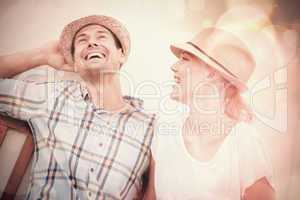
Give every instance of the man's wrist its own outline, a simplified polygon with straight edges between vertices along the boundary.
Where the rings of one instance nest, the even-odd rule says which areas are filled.
[[[48,60],[47,55],[42,48],[36,48],[38,49],[34,49],[32,52],[32,62],[33,62],[35,67],[43,65],[47,65],[48,64]]]

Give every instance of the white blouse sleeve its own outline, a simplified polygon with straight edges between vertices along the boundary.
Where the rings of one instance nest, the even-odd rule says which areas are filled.
[[[164,148],[168,146],[169,138],[170,131],[172,127],[170,127],[172,123],[169,123],[169,119],[164,116],[161,114],[159,114],[156,119],[156,122],[154,128],[154,132],[151,145],[151,151],[154,161],[161,162],[164,158],[166,156],[171,156],[168,154],[169,153],[164,151]]]
[[[158,119],[156,119],[156,123],[155,123],[153,136],[151,144],[151,154],[154,161],[158,160],[157,159],[158,145],[158,141],[159,127],[159,123]]]
[[[243,196],[246,189],[257,181],[262,178],[266,178],[271,186],[275,189],[274,182],[273,169],[271,163],[270,157],[263,143],[263,141],[258,132],[252,127],[249,127],[243,131],[245,132],[240,133],[240,138],[238,142],[239,160],[240,179],[241,189],[241,195]]]

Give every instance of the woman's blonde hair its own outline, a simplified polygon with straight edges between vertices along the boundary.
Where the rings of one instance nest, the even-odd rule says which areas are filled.
[[[252,121],[254,116],[252,111],[251,109],[246,103],[242,97],[239,90],[233,85],[231,83],[227,82],[225,85],[224,92],[224,103],[225,101],[224,113],[231,118],[238,121],[243,121],[248,122]]]
[[[221,92],[223,99],[224,99],[223,112],[225,114],[232,119],[236,121],[242,121],[249,122],[253,120],[254,116],[254,115],[251,109],[247,104],[241,95],[241,94],[238,88],[236,87],[226,79],[217,71],[212,68],[208,68],[210,71],[208,78],[215,83],[220,86],[219,84],[221,83],[221,87],[219,88]]]

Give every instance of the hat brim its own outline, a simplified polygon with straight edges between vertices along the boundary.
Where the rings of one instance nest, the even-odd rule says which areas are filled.
[[[218,64],[211,59],[206,55],[201,52],[191,45],[187,43],[178,43],[180,44],[176,44],[170,45],[170,48],[173,54],[179,59],[182,52],[187,52],[192,54],[197,57],[201,60],[203,61],[211,67],[218,71],[221,75],[222,76],[232,84],[241,92],[244,92],[249,89],[248,88],[246,84],[234,76],[229,73],[225,70]]]

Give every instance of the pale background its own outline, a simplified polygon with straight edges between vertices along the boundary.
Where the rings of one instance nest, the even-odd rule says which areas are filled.
[[[62,28],[71,21],[80,17],[92,14],[102,14],[112,16],[123,22],[131,34],[132,42],[132,50],[128,61],[123,68],[122,82],[124,93],[140,97],[145,100],[146,109],[156,112],[161,109],[162,100],[168,96],[170,89],[168,85],[172,80],[172,75],[170,69],[171,64],[176,60],[169,50],[169,45],[174,41],[182,42],[188,40],[201,28],[215,24],[221,15],[230,7],[250,2],[254,5],[260,7],[269,16],[275,5],[273,0],[240,1],[234,0],[221,1],[215,0],[122,0],[88,0],[84,1],[74,0],[0,0],[0,24],[1,28],[0,41],[0,54],[5,54],[36,47],[50,40],[58,39]],[[270,149],[272,162],[278,182],[276,188],[279,200],[297,200],[300,196],[300,153],[298,129],[300,128],[299,94],[299,83],[297,76],[299,72],[299,60],[295,60],[297,37],[292,32],[288,32],[287,51],[292,55],[288,57],[288,62],[279,62],[272,66],[268,63],[275,58],[273,53],[261,51],[257,54],[261,56],[258,68],[250,82],[250,92],[244,95],[258,116],[256,124],[262,133],[268,149]],[[22,145],[23,139],[12,132],[9,138],[0,148],[0,187],[4,185],[14,160],[13,155],[18,155],[18,148]],[[36,78],[35,74],[43,74],[56,78],[60,78],[64,75],[50,70],[46,71],[31,71],[31,77]],[[28,78],[28,73],[19,77],[24,79]],[[253,18],[256,15],[248,15],[246,19]]]

